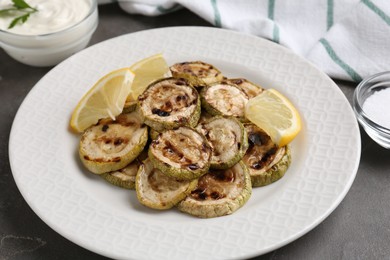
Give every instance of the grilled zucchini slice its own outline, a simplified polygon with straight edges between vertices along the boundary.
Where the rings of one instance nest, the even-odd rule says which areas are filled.
[[[143,160],[147,159],[147,150],[143,150],[139,156],[128,165],[125,167],[116,171],[101,174],[100,176],[108,182],[116,186],[127,189],[135,189],[135,185],[136,175],[140,166],[141,165]]]
[[[212,154],[210,164],[210,168],[215,169],[226,169],[231,167],[241,160],[245,153],[248,147],[248,140],[246,131],[242,123],[232,117],[216,116],[198,125],[197,130],[205,136],[209,142],[212,148]]]
[[[137,197],[141,204],[154,209],[158,209],[162,210],[171,208],[185,198],[196,186],[198,181],[197,179],[188,181],[179,181],[166,175],[154,167],[151,161],[147,158],[140,167],[136,177],[136,189]]]
[[[260,86],[255,84],[244,78],[236,78],[232,79],[227,79],[223,80],[223,83],[232,84],[233,84],[240,88],[248,97],[250,99],[260,94],[264,89]]]
[[[248,167],[252,182],[253,187],[258,187],[267,185],[276,181],[283,177],[291,162],[291,154],[288,146],[278,147],[273,143],[271,139],[261,128],[249,123],[244,125],[248,133],[249,147],[242,160]]]
[[[151,142],[148,153],[149,157],[152,161],[154,166],[170,177],[180,180],[190,180],[198,178],[207,172],[210,166],[211,148],[208,142],[204,136],[196,131],[187,127],[181,127],[174,130],[168,130],[160,134],[156,139]]]
[[[185,78],[195,87],[201,87],[206,86],[213,83],[221,81],[223,77],[222,73],[216,68],[212,65],[201,61],[194,61],[190,62],[185,62],[177,63],[171,66],[170,70],[174,78]]]
[[[193,127],[197,125],[200,115],[201,110],[199,94],[185,79],[169,78],[164,78],[153,83],[139,96],[137,109],[145,123],[156,131],[161,132],[166,129],[173,129],[182,126],[188,126]]]
[[[247,167],[241,161],[229,169],[221,170],[210,170],[210,172],[200,178],[199,179],[197,187],[182,201],[178,205],[179,210],[198,217],[207,218],[217,217],[231,214],[237,210],[245,204],[251,196],[252,190],[251,182]]]
[[[209,113],[213,115],[219,115],[232,116],[237,118],[241,120],[245,120],[244,115],[245,106],[249,99],[247,95],[234,84],[220,83],[216,83],[202,89],[201,93],[201,97],[202,107]]]
[[[100,174],[118,170],[123,168],[135,159],[139,155],[146,145],[148,138],[148,131],[147,126],[144,126],[136,111],[128,114],[120,114],[115,121],[108,119],[101,120],[95,125],[89,128],[82,134],[79,147],[79,155],[82,162],[88,170],[96,174]]]

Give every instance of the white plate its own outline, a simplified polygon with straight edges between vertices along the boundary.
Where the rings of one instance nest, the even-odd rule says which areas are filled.
[[[360,158],[360,136],[358,126],[349,103],[336,85],[325,75],[306,61],[285,48],[263,39],[231,31],[213,28],[191,27],[175,27],[145,31],[122,36],[106,41],[86,49],[70,58],[53,69],[35,85],[22,104],[14,121],[10,137],[9,151],[11,166],[16,183],[26,201],[41,219],[62,236],[90,250],[109,257],[124,259],[225,259],[253,257],[278,248],[298,238],[316,226],[330,214],[344,198],[354,179]],[[245,206],[232,215],[213,219],[199,219],[174,210],[160,212],[148,209],[139,204],[134,191],[129,191],[111,186],[98,177],[84,170],[77,155],[78,137],[69,131],[68,126],[71,113],[81,97],[101,76],[115,69],[127,66],[138,60],[159,52],[163,53],[169,63],[192,60],[202,60],[213,64],[229,77],[244,77],[267,88],[276,88],[290,98],[302,115],[304,128],[292,144],[292,165],[283,179],[266,187],[254,189],[252,197]]]

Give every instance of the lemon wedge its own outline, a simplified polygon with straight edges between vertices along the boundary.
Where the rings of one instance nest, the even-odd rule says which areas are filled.
[[[129,68],[123,68],[111,72],[99,79],[95,84],[81,99],[74,110],[71,117],[70,125],[73,130],[77,132],[82,132],[87,128],[97,123],[99,119],[110,117],[113,119],[122,112],[126,99],[131,91],[132,85],[135,75]]]
[[[151,56],[141,60],[133,64],[129,69],[134,72],[135,76],[131,91],[127,98],[127,102],[137,100],[138,96],[143,93],[149,84],[158,79],[163,78],[170,75],[170,71],[166,61],[161,53]]]
[[[293,140],[301,130],[302,125],[299,113],[292,103],[283,95],[274,89],[267,89],[257,96],[248,101],[245,108],[245,114],[246,118],[256,125],[264,130],[279,147],[285,146]]]

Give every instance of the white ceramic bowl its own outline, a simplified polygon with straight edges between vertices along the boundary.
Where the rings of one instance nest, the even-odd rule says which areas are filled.
[[[96,0],[91,0],[91,7],[89,12],[86,17],[79,22],[63,30],[52,33],[37,35],[25,35],[17,34],[2,30],[0,30],[0,47],[12,57],[16,60],[27,65],[43,67],[44,66],[51,66],[55,65],[86,47],[90,40],[92,35],[96,29],[98,24],[98,10]]]

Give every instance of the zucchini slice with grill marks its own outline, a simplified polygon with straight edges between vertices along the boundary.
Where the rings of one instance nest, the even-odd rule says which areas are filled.
[[[201,61],[194,61],[190,62],[185,62],[177,63],[171,66],[170,70],[174,78],[185,78],[189,80],[190,84],[195,87],[199,87],[206,86],[213,83],[221,81],[223,77],[222,73],[216,68],[212,65]]]
[[[248,147],[248,140],[246,131],[242,123],[232,117],[216,116],[198,125],[197,130],[204,135],[212,146],[212,155],[210,163],[210,168],[219,169],[228,169],[242,159]]]
[[[179,210],[198,217],[205,218],[217,217],[232,214],[246,203],[250,197],[252,192],[252,187],[250,178],[247,167],[241,161],[230,168],[223,170],[213,170],[199,178],[197,187],[182,201],[178,205]]]
[[[216,83],[202,89],[201,94],[201,99],[202,105],[207,112],[213,115],[219,115],[232,116],[244,121],[244,116],[245,106],[249,99],[247,95],[234,84],[220,83]]]
[[[276,181],[283,177],[291,162],[291,155],[289,146],[279,147],[273,143],[270,137],[260,128],[250,123],[245,125],[248,135],[249,148],[248,149],[242,160],[248,167],[252,182],[253,187],[258,187],[267,185]]]
[[[199,177],[207,172],[209,168],[212,149],[204,136],[191,128],[185,127],[181,127],[174,130],[168,130],[160,134],[156,139],[151,142],[148,153],[149,157],[152,161],[155,167],[159,169],[164,173],[169,176],[179,180],[191,180]]]
[[[148,140],[148,130],[147,126],[143,125],[141,120],[136,111],[128,114],[120,114],[115,121],[108,119],[101,120],[95,125],[89,128],[82,134],[79,147],[79,155],[82,162],[88,170],[94,173],[99,174],[115,171],[123,168],[135,159],[143,150]]]
[[[136,175],[140,166],[141,165],[143,160],[147,159],[147,151],[143,149],[143,152],[134,160],[128,165],[125,167],[116,171],[101,174],[100,176],[106,180],[108,182],[116,186],[127,189],[135,189],[135,185]]]
[[[196,186],[198,182],[197,179],[186,181],[180,181],[170,177],[161,172],[159,169],[155,168],[149,159],[146,159],[140,167],[136,179],[136,189],[137,197],[141,204],[154,209],[169,209],[176,205],[188,195]]]
[[[155,130],[161,132],[166,129],[173,129],[182,126],[188,126],[193,127],[197,125],[200,116],[201,108],[199,95],[195,88],[191,87],[187,80],[180,78],[164,78],[153,83],[139,96],[137,109],[146,124]]]
[[[229,84],[233,84],[237,86],[247,95],[249,99],[254,97],[260,94],[264,89],[260,86],[255,84],[244,78],[236,78],[232,79],[224,79],[222,82]]]

